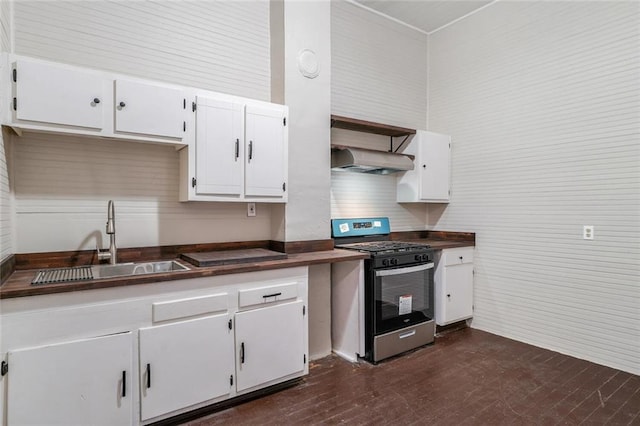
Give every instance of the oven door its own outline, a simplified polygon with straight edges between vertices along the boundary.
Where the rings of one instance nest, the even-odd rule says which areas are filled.
[[[374,271],[374,293],[375,303],[374,326],[374,336],[433,319],[434,315],[434,308],[433,297],[434,293],[433,278],[434,263],[422,264],[391,269],[379,269]]]

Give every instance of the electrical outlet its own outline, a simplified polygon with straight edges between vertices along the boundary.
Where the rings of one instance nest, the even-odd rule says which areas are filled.
[[[247,216],[250,217],[255,217],[256,215],[256,207],[255,203],[247,203]]]
[[[583,228],[583,239],[588,240],[593,240],[594,238],[594,226],[590,225],[585,225]]]

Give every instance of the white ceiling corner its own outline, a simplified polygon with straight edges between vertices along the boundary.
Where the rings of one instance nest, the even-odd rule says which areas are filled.
[[[397,20],[426,33],[430,33],[471,13],[479,9],[492,2],[492,0],[373,0],[350,0],[353,2]]]

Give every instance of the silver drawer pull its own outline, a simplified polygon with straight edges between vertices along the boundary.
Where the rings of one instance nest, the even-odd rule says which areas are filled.
[[[411,331],[401,335],[399,335],[399,338],[402,339],[410,337],[416,334],[416,331],[414,330]]]

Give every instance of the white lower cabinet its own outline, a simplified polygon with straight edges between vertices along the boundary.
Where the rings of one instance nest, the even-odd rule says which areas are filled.
[[[308,267],[289,268],[84,291],[0,300],[0,360],[2,364],[0,379],[0,425],[109,425],[148,424],[307,374],[308,324],[306,313],[308,278]]]
[[[38,347],[10,351],[7,357],[11,372],[8,374],[7,425],[122,425],[131,424],[132,418],[134,380],[132,376],[133,346],[132,332],[123,333]]]
[[[437,255],[435,277],[435,304],[436,324],[445,325],[473,317],[473,247],[464,247],[462,248],[444,249]]]
[[[305,309],[303,301],[296,301],[237,313],[235,317],[236,333],[236,349],[237,391],[241,392],[261,385],[272,384],[279,380],[304,371],[306,363],[305,326]]]
[[[141,408],[141,420],[147,420],[177,410],[227,395],[231,393],[234,370],[233,335],[229,322],[231,316],[225,314],[139,329]]]

